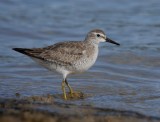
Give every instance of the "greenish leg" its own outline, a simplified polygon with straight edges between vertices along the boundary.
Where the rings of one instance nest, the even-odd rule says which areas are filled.
[[[65,80],[63,80],[62,83],[62,88],[64,99],[67,100],[67,98],[65,88]]]
[[[65,82],[69,89],[71,95],[73,98],[73,91],[71,87],[65,78]]]

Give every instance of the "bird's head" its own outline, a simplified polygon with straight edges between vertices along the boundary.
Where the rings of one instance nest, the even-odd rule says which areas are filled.
[[[91,42],[96,43],[94,44],[99,44],[101,42],[107,42],[112,43],[117,45],[121,45],[120,44],[108,38],[104,32],[102,30],[98,29],[93,29],[95,30],[91,30],[87,35],[87,36],[85,40]]]

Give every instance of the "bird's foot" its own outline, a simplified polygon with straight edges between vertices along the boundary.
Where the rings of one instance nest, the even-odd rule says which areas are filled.
[[[84,98],[84,94],[81,92],[77,92],[73,91],[75,92],[70,92],[67,94],[67,98],[70,99],[83,99]]]

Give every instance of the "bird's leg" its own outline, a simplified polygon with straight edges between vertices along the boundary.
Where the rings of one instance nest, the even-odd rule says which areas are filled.
[[[63,80],[62,83],[62,88],[64,99],[67,100],[67,98],[65,88],[65,80]]]
[[[65,78],[65,82],[69,89],[71,96],[72,98],[73,96],[73,91],[71,87]]]

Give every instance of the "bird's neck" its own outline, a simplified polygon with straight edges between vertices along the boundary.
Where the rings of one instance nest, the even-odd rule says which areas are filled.
[[[95,41],[94,40],[94,39],[89,38],[91,39],[89,39],[87,38],[83,41],[86,43],[92,45],[96,47],[98,47],[99,43]]]

